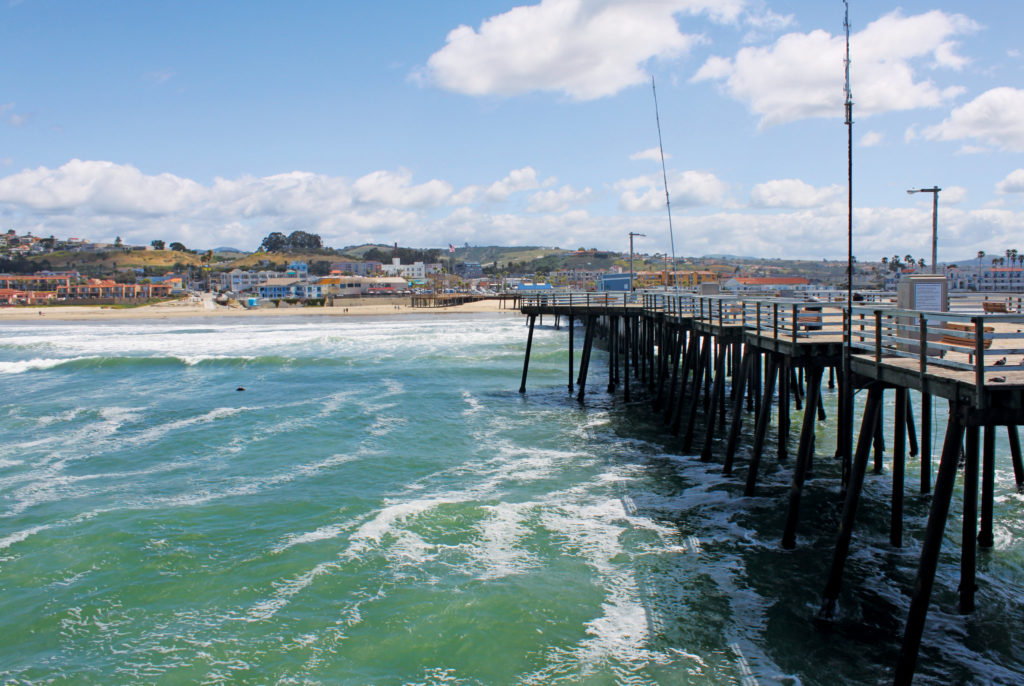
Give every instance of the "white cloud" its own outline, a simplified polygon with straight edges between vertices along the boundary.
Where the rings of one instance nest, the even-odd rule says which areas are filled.
[[[492,201],[504,201],[512,194],[520,191],[536,189],[540,187],[535,169],[528,166],[520,169],[513,170],[503,179],[492,184],[485,192],[485,196]]]
[[[844,188],[834,185],[822,188],[816,188],[798,179],[781,179],[761,183],[754,186],[751,193],[751,204],[756,207],[773,208],[809,208],[820,207],[832,201],[844,193]]]
[[[948,141],[970,139],[976,139],[987,144],[1016,152],[1024,152],[1024,119],[1019,115],[1024,108],[1024,90],[1008,87],[999,87],[987,91],[968,103],[954,109],[948,118],[941,123],[924,130],[923,134],[927,139]]]
[[[592,191],[589,187],[579,190],[574,189],[568,185],[564,185],[557,190],[540,191],[530,196],[527,210],[531,212],[566,212],[574,205],[586,201],[590,196]]]
[[[661,162],[661,152],[659,148],[654,147],[634,153],[629,156],[629,160],[648,160],[657,162]],[[671,154],[665,154],[664,158],[667,160],[671,159]]]
[[[481,190],[480,186],[474,185],[470,185],[452,194],[448,202],[452,205],[466,205],[475,202],[480,194]]]
[[[860,146],[865,147],[871,147],[879,145],[884,139],[884,133],[876,131],[868,131],[860,138]]]
[[[689,207],[713,205],[721,201],[725,195],[726,185],[712,173],[689,170],[681,173],[673,172],[668,176],[670,197],[672,205],[678,207]],[[620,191],[620,207],[629,212],[658,210],[665,207],[665,198],[662,175],[652,174],[619,181],[615,185],[615,189]]]
[[[19,127],[25,124],[29,119],[31,115],[27,114],[19,114],[15,113],[10,115],[9,120],[10,124],[15,127]]]
[[[0,103],[0,115],[14,108],[14,102],[10,102],[8,103]]]
[[[417,185],[411,185],[412,173],[406,170],[401,170],[396,173],[380,170],[366,175],[356,180],[353,184],[356,202],[373,203],[384,206],[395,206],[404,208],[415,207],[434,207],[441,204],[452,195],[452,185],[443,181],[433,180]]]
[[[693,77],[694,81],[719,81],[724,92],[747,105],[749,109],[760,117],[760,125],[766,126],[813,117],[843,117],[843,62],[845,54],[845,38],[819,29],[808,33],[787,33],[769,47],[749,47],[741,49],[734,58],[710,57]],[[959,70],[967,61],[955,52],[953,37],[977,30],[977,25],[967,17],[937,10],[905,18],[898,10],[882,17],[851,37],[852,70],[851,77],[856,113],[862,116],[891,111],[937,106],[963,92],[960,88],[940,89],[929,80],[915,80],[913,63],[931,57],[930,65]]]
[[[449,32],[445,46],[429,57],[426,67],[412,74],[414,79],[467,95],[513,95],[534,91],[561,92],[576,100],[589,100],[611,95],[648,79],[643,66],[653,58],[671,58],[684,54],[701,38],[681,32],[674,15],[705,13],[718,22],[735,22],[746,0],[665,0],[639,3],[626,0],[543,0],[538,4],[518,7],[485,20],[477,30],[463,24]]]
[[[999,182],[996,186],[997,191],[1001,193],[1024,193],[1024,169],[1019,168],[1010,173],[1006,178]]]
[[[940,203],[947,204],[958,204],[964,202],[967,197],[967,188],[960,186],[944,186],[940,194]]]

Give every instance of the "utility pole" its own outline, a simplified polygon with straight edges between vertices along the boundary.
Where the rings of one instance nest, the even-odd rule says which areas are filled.
[[[646,237],[646,234],[629,231],[630,249],[630,268],[629,287],[629,291],[631,294],[634,290],[633,252],[633,240],[635,236]]]
[[[942,189],[934,185],[932,188],[927,188],[911,189],[907,190],[907,194],[911,195],[915,193],[933,193],[932,241],[932,258],[931,270],[932,274],[936,274],[937,264],[937,206],[938,194]]]

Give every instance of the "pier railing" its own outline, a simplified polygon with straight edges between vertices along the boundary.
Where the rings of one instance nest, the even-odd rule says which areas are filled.
[[[623,307],[641,302],[639,295],[626,292],[537,292],[520,295],[522,307],[606,307]]]
[[[979,396],[986,385],[1007,384],[1007,373],[1024,372],[1024,316],[995,314],[991,315],[968,315],[949,312],[928,312],[912,310],[853,307],[851,349],[872,356],[876,363],[901,358],[916,362],[910,367],[923,376],[931,366],[971,373]],[[1019,377],[1018,384],[1024,379]]]

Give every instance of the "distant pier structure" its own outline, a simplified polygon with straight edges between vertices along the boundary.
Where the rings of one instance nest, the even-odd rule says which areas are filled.
[[[778,438],[776,459],[787,460],[792,413],[801,413],[781,547],[796,547],[801,497],[815,458],[815,422],[829,421],[821,397],[822,383],[839,389],[835,415],[836,457],[841,463],[842,514],[816,621],[828,624],[835,615],[866,472],[882,472],[884,445],[882,414],[884,393],[893,393],[890,545],[902,547],[906,457],[919,458],[919,492],[932,498],[894,682],[901,685],[912,681],[957,475],[962,462],[963,504],[959,612],[972,613],[975,605],[977,548],[992,548],[997,431],[1006,431],[1017,488],[1024,491],[1024,472],[1017,426],[1024,423],[1024,320],[1020,296],[977,296],[952,300],[952,312],[896,308],[892,293],[859,293],[850,307],[845,293],[827,292],[796,298],[656,292],[626,293],[550,293],[523,295],[519,309],[527,317],[528,331],[520,391],[525,393],[535,324],[544,314],[568,321],[568,390],[584,402],[592,349],[598,340],[609,354],[607,389],[612,394],[621,387],[626,402],[641,388],[672,435],[681,437],[681,451],[709,462],[720,458],[724,474],[733,475],[739,455],[739,438],[744,422],[753,419],[752,444],[746,457],[745,495],[754,495],[769,428],[774,416]],[[949,411],[933,483],[932,404],[945,401]],[[584,332],[576,363],[575,323],[580,322]],[[911,393],[918,393],[919,423],[914,421]],[[859,426],[854,395],[863,390]],[[842,374],[847,355],[850,373]]]

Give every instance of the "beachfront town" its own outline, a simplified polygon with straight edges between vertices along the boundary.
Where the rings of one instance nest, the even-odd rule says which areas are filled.
[[[846,264],[841,262],[786,261],[726,256],[678,259],[674,266],[668,255],[622,254],[583,248],[576,250],[491,248],[499,257],[486,262],[471,259],[473,248],[422,251],[384,246],[362,246],[363,258],[320,247],[320,237],[307,233],[271,234],[256,253],[228,250],[189,251],[182,243],[154,240],[148,245],[93,242],[77,238],[39,237],[10,230],[0,234],[0,305],[43,306],[49,304],[129,304],[184,297],[202,291],[218,295],[218,300],[250,308],[329,304],[345,298],[464,292],[483,294],[543,290],[608,291],[670,287],[691,288],[711,282],[724,292],[776,290],[781,293],[846,287]],[[1019,292],[1024,290],[1024,256],[1012,249],[996,257],[982,253],[961,263],[938,265],[951,292]],[[922,259],[896,255],[873,262],[855,262],[854,285],[858,289],[895,291],[900,279],[912,274],[932,272]],[[532,259],[499,258],[517,250],[537,253]],[[402,254],[425,257],[403,262]]]

